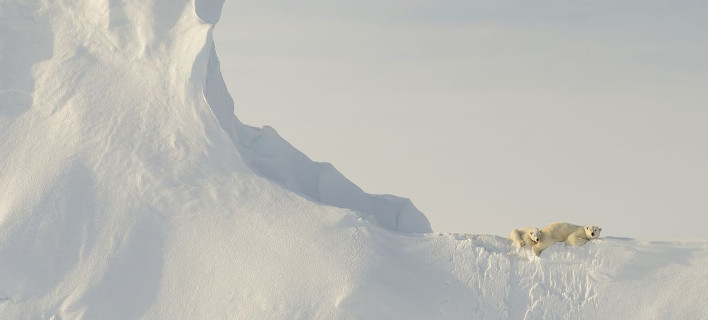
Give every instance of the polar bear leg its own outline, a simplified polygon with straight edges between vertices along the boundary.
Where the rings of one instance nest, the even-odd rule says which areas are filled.
[[[552,241],[543,241],[543,237],[540,242],[537,243],[532,246],[533,251],[538,257],[542,251],[549,247],[554,243],[556,242]]]
[[[570,246],[581,246],[587,243],[588,240],[584,238],[578,237],[577,235],[573,234],[566,239],[565,243]]]
[[[517,230],[513,230],[510,234],[510,239],[513,244],[514,245],[518,247],[522,247],[526,244],[525,243]]]
[[[543,250],[540,245],[540,243],[538,243],[534,245],[533,244],[532,249],[533,251],[536,256],[539,256],[540,254]]]

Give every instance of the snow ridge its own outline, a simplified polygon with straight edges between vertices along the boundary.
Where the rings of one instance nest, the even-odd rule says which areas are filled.
[[[386,228],[394,231],[423,233],[432,231],[430,224],[425,215],[416,208],[410,200],[390,195],[372,195],[366,193],[336,170],[331,164],[314,162],[278,135],[272,127],[256,128],[241,123],[234,114],[234,104],[221,75],[218,59],[210,30],[208,44],[205,48],[209,50],[209,57],[204,92],[204,96],[224,131],[228,133],[247,163],[260,175],[275,181],[287,189],[317,202],[342,208],[352,209],[367,218],[373,219]]]
[[[352,209],[367,218],[371,218],[384,227],[393,231],[422,233],[433,232],[427,218],[413,204],[410,200],[390,195],[371,195],[366,193],[336,170],[331,164],[314,162],[279,136],[273,128],[267,126],[261,129],[237,123],[240,140],[241,153],[254,170],[263,176],[271,179],[288,189],[308,198],[321,203],[338,207]]]

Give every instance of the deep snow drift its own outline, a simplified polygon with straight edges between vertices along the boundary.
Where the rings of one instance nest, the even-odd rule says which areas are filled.
[[[708,318],[704,297],[708,289],[708,243],[657,243],[605,238],[576,249],[555,245],[538,258],[512,248],[503,237],[432,234],[427,219],[407,199],[366,194],[329,165],[311,162],[269,128],[259,129],[240,124],[233,114],[233,104],[222,82],[211,33],[220,13],[221,1],[54,1],[0,0],[0,316],[10,319],[396,319],[601,318]]]

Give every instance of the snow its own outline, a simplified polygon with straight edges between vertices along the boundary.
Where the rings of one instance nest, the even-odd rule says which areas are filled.
[[[427,219],[413,204],[410,200],[390,195],[371,195],[364,192],[340,173],[330,163],[315,163],[280,137],[273,128],[265,127],[261,129],[245,126],[240,126],[239,137],[243,137],[241,152],[253,169],[263,176],[276,181],[286,188],[308,198],[322,203],[339,207],[352,209],[368,217],[373,217],[382,226],[391,230],[406,232],[432,232],[430,224]]]
[[[233,115],[233,103],[221,78],[211,35],[222,1],[38,1],[0,0],[0,223],[0,316],[9,319],[443,319],[594,318],[708,318],[704,297],[708,289],[708,242],[651,242],[606,237],[575,249],[556,244],[539,257],[512,247],[504,237],[432,233],[427,219],[405,198],[367,194],[327,164],[313,162],[269,128],[254,128],[240,123]]]

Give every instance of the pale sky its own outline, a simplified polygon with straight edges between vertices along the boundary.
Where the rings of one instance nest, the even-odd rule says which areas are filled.
[[[214,35],[225,81],[235,101],[236,115],[250,126],[272,125],[284,138],[315,161],[329,162],[368,193],[387,193],[409,198],[430,220],[434,231],[506,235],[517,226],[543,226],[555,220],[602,226],[604,235],[648,239],[707,239],[708,216],[708,1],[581,1],[343,0],[339,1],[227,0]]]

